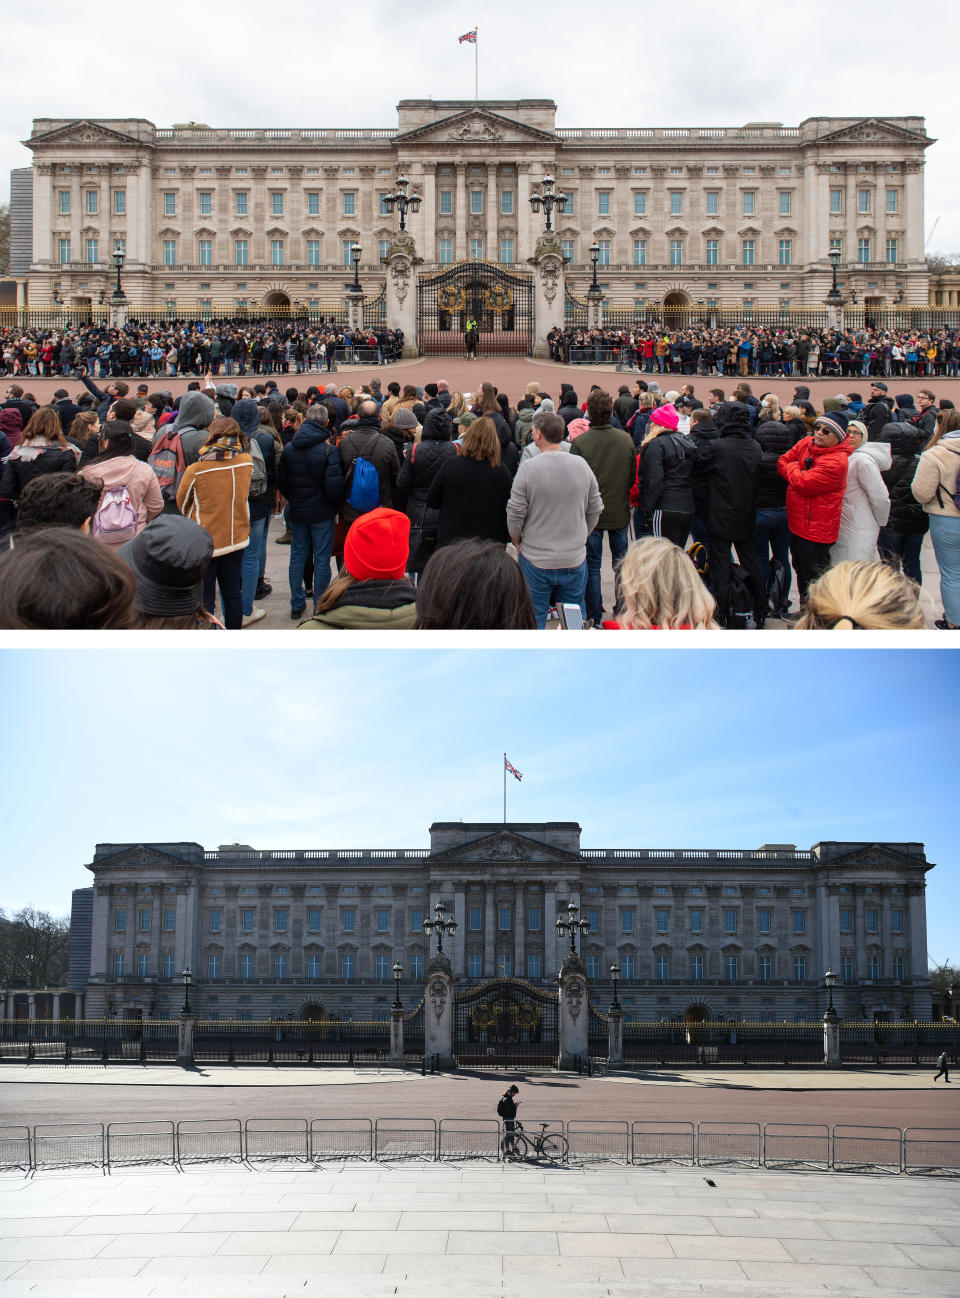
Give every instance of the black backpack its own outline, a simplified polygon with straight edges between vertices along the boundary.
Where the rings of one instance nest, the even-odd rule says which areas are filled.
[[[756,622],[754,616],[754,601],[742,566],[734,563],[731,568],[727,605],[726,609],[717,609],[727,630],[749,630],[756,629]]]
[[[779,560],[775,558],[770,563],[766,587],[768,611],[771,616],[778,617],[788,610],[789,603],[789,593],[791,582],[790,570]]]
[[[511,1117],[510,1109],[510,1105],[506,1095],[505,1095],[500,1098],[497,1107],[497,1114],[502,1118],[507,1119]]]

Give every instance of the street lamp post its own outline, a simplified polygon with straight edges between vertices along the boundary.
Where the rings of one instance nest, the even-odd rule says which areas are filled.
[[[621,971],[619,965],[615,962],[610,968],[610,976],[613,988],[613,998],[611,1004],[611,1011],[620,1011],[621,1007],[618,998],[618,986],[621,975]]]
[[[600,250],[598,245],[595,241],[589,248],[589,253],[592,266],[592,282],[590,288],[590,292],[599,292],[599,287],[597,279],[597,270]]]
[[[400,219],[399,229],[402,233],[406,227],[405,223],[407,211],[415,214],[419,211],[421,200],[420,196],[415,194],[407,195],[409,181],[401,173],[396,180],[396,192],[383,195],[383,203],[392,214],[395,208],[399,211]]]
[[[355,293],[359,293],[362,290],[359,282],[359,266],[362,255],[362,248],[360,244],[354,242],[351,246],[351,258],[354,268],[354,279],[352,288]]]
[[[192,973],[188,965],[182,972],[181,976],[184,988],[184,1002],[182,1012],[185,1016],[192,1013],[190,1002],[190,988],[192,981]]]
[[[571,900],[567,908],[567,917],[566,921],[561,915],[556,918],[556,930],[559,937],[569,936],[570,942],[570,954],[576,956],[576,939],[578,934],[585,933],[590,927],[588,919],[577,919],[578,909],[575,903]]]
[[[541,184],[541,192],[535,192],[530,195],[529,201],[533,212],[538,214],[542,208],[545,214],[545,230],[549,232],[553,230],[552,217],[555,208],[559,215],[565,212],[568,200],[568,196],[562,191],[554,192],[554,177],[547,173],[543,178]]]
[[[115,287],[112,296],[115,301],[122,301],[125,297],[121,283],[121,271],[125,261],[125,255],[121,248],[117,247],[113,254],[113,260],[115,265],[117,278]]]
[[[438,900],[435,906],[435,919],[423,921],[423,930],[429,935],[435,933],[438,941],[437,954],[442,956],[443,950],[443,937],[446,932],[452,936],[456,931],[457,925],[456,919],[445,919],[445,907],[442,900]]]
[[[832,284],[825,300],[832,317],[831,327],[838,330],[842,324],[842,318],[843,298],[838,285],[837,274],[842,255],[839,247],[832,247],[829,251],[829,256],[832,272]]]
[[[395,981],[395,997],[393,1009],[402,1009],[402,1002],[400,996],[400,986],[403,970],[402,966],[398,960],[393,967],[393,974]]]
[[[824,982],[828,992],[828,1006],[825,1014],[825,1018],[837,1019],[838,1017],[833,1000],[833,988],[836,982],[836,976],[831,969],[828,969],[824,976]]]

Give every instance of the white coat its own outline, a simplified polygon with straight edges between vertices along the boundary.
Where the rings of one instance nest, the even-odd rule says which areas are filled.
[[[878,531],[888,521],[891,501],[880,471],[891,468],[891,449],[889,443],[867,442],[850,454],[838,538],[831,548],[831,565],[847,560],[876,560]]]

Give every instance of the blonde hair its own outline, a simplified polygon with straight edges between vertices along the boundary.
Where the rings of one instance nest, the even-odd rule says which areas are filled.
[[[683,549],[667,539],[645,536],[632,543],[619,569],[624,610],[618,620],[623,629],[718,629],[713,616],[716,605],[714,598],[701,579],[692,561]]]
[[[778,398],[774,393],[766,393],[762,399],[760,409],[761,413],[765,411],[768,419],[775,421],[781,421],[781,410]]]
[[[487,462],[493,467],[499,466],[501,461],[501,447],[495,424],[487,415],[474,420],[464,432],[461,441],[461,453],[464,457]]]
[[[654,409],[657,405],[657,399],[654,393],[647,391],[640,394],[638,400],[638,409]]]
[[[447,414],[452,418],[464,413],[467,408],[466,401],[463,393],[457,391],[452,394],[451,399],[447,407]]]
[[[937,443],[948,432],[953,432],[960,428],[960,411],[949,408],[938,412],[935,432],[932,434],[924,449],[928,449]]]
[[[785,423],[792,420],[803,419],[805,413],[798,407],[793,405],[789,405],[782,410],[782,417]]]
[[[795,625],[797,629],[849,630],[854,629],[924,629],[925,621],[919,601],[919,587],[908,578],[885,563],[861,560],[841,562],[826,571],[809,588],[805,614]]]

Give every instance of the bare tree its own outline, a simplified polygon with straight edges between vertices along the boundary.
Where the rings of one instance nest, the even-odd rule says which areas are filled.
[[[28,907],[9,917],[0,909],[0,983],[7,987],[40,988],[47,986],[63,986],[66,982],[69,963],[70,922],[68,918],[57,918],[45,912]]]
[[[943,994],[947,987],[954,986],[958,997],[960,997],[960,969],[945,962],[929,970],[929,975],[934,992],[939,995]]]
[[[960,265],[960,252],[950,254],[930,254],[925,257],[927,268],[930,274],[941,274]]]

